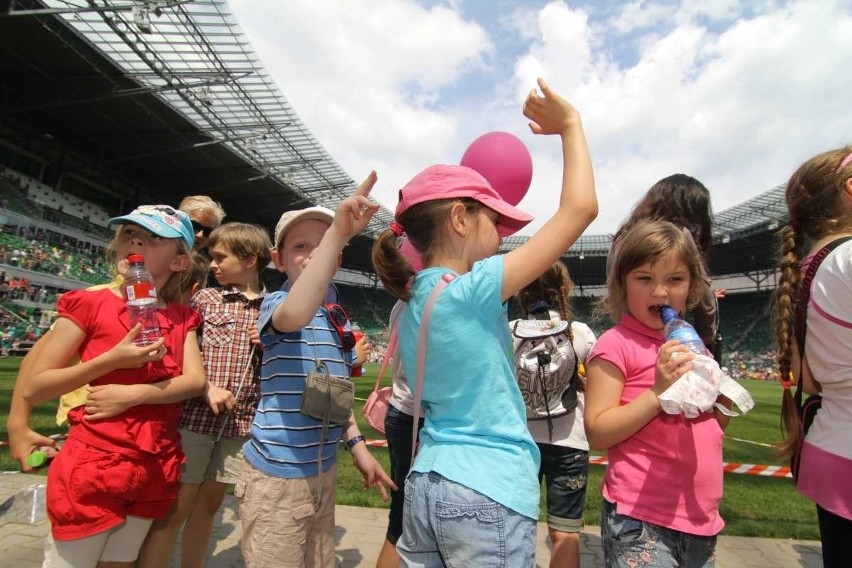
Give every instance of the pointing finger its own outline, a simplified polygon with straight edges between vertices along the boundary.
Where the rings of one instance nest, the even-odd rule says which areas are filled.
[[[365,196],[369,194],[377,180],[377,175],[374,169],[361,184],[357,188],[355,192],[355,196]]]

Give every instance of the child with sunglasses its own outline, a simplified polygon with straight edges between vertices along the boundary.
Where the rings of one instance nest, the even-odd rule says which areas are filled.
[[[269,295],[261,305],[258,327],[264,348],[260,374],[261,396],[249,440],[243,448],[245,460],[242,476],[235,488],[243,529],[241,547],[246,566],[334,566],[334,513],[337,447],[342,438],[363,478],[365,487],[378,486],[383,498],[387,500],[386,485],[395,487],[387,474],[368,451],[351,411],[341,424],[311,417],[302,406],[309,382],[318,372],[331,381],[349,380],[353,359],[352,350],[359,348],[348,337],[346,312],[338,305],[328,305],[331,279],[340,265],[342,249],[351,237],[364,229],[378,206],[366,198],[377,178],[373,172],[351,197],[340,203],[336,212],[320,207],[284,212],[275,229],[274,264],[289,277],[280,290]]]
[[[184,197],[177,208],[187,214],[190,218],[195,238],[194,251],[203,253],[205,257],[210,257],[207,253],[207,243],[212,231],[220,226],[225,216],[225,212],[221,205],[206,195],[195,195]]]

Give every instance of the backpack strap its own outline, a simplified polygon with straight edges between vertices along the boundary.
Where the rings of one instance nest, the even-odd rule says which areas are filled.
[[[819,267],[823,261],[835,248],[852,239],[852,237],[842,237],[830,242],[817,251],[811,261],[803,279],[799,285],[796,296],[794,329],[794,333],[799,351],[799,371],[794,398],[797,408],[802,409],[802,376],[805,351],[805,343],[807,332],[807,313],[810,296],[812,281]]]
[[[419,330],[416,364],[416,375],[413,407],[412,452],[409,470],[412,468],[417,451],[418,426],[420,417],[422,393],[425,370],[425,361],[428,327],[433,307],[441,293],[450,281],[457,277],[451,273],[446,273],[440,279],[433,290],[425,306]]]
[[[396,351],[398,339],[397,332],[397,328],[395,324],[391,326],[389,342],[374,386],[374,392],[379,390],[387,368]]]

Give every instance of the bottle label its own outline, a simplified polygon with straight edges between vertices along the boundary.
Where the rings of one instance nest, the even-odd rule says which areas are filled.
[[[701,340],[694,328],[685,326],[680,328],[673,330],[668,334],[667,339],[672,340],[676,339],[685,344],[696,341],[701,342]]]
[[[152,299],[156,300],[157,296],[155,286],[149,282],[140,282],[138,283],[132,284],[125,287],[126,295],[128,301],[147,299]]]

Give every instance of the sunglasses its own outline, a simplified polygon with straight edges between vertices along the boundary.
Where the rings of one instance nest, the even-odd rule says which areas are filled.
[[[338,304],[328,304],[326,307],[331,321],[337,332],[341,340],[344,351],[351,351],[354,347],[356,342],[355,337],[353,332],[344,328],[349,321],[348,316],[342,306]]]
[[[202,232],[204,237],[209,237],[215,228],[213,227],[208,227],[201,224],[196,221],[192,220],[191,221],[194,233]]]

